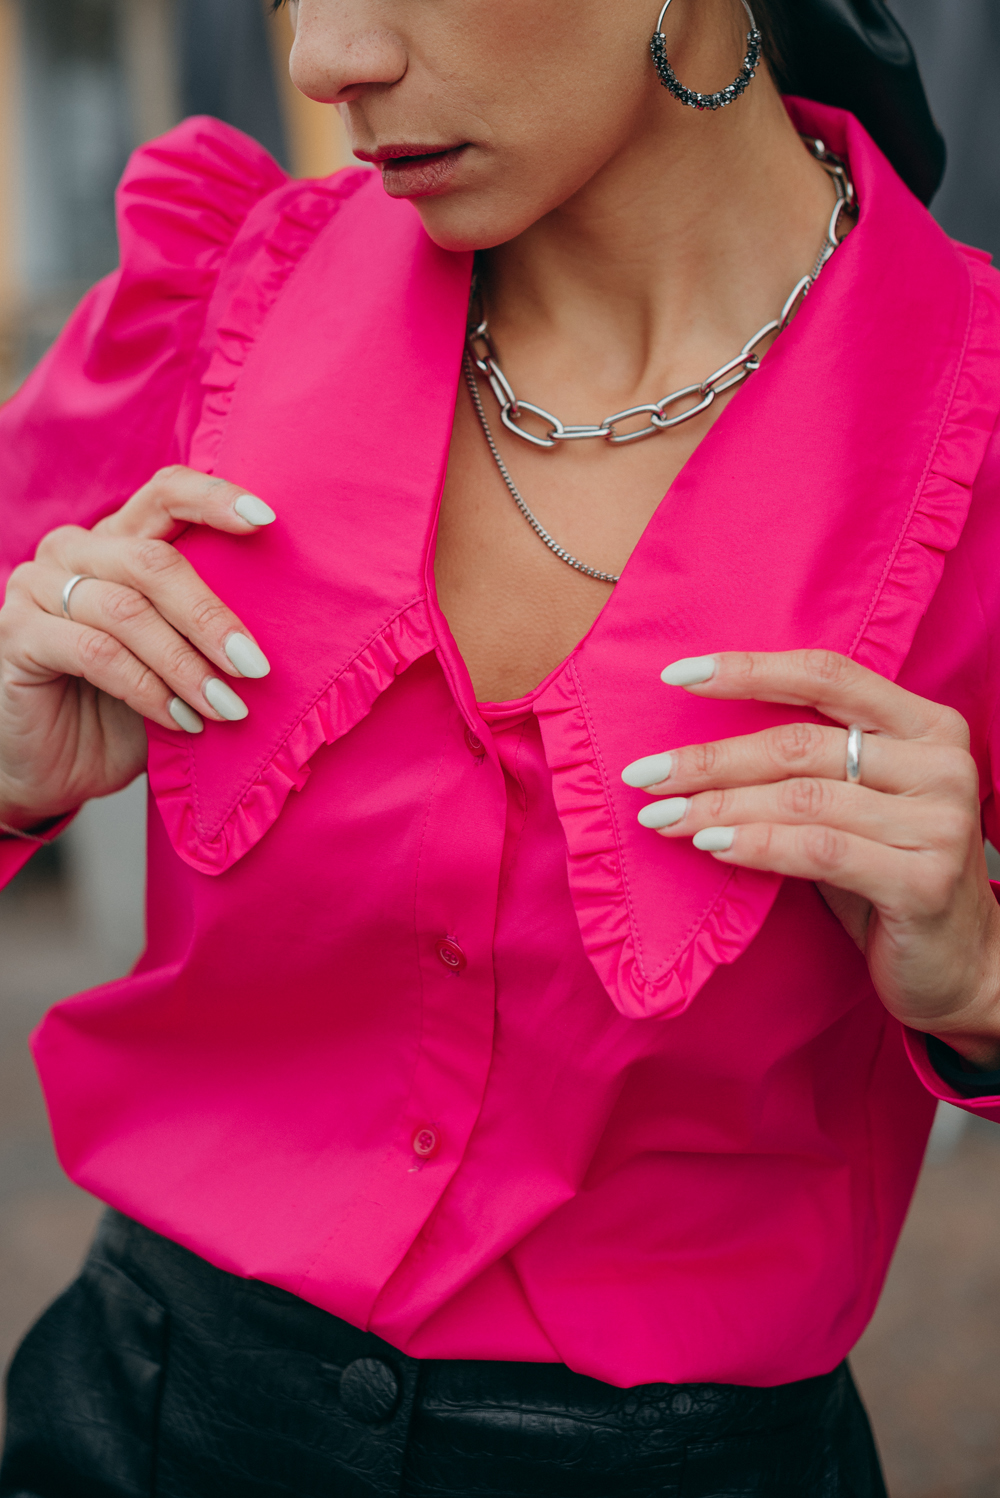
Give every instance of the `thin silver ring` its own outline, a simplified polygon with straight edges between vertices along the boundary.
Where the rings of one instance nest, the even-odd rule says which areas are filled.
[[[863,731],[859,725],[854,724],[849,727],[847,737],[846,764],[846,781],[851,784],[859,784],[861,780],[861,755],[863,739]]]
[[[62,590],[61,601],[62,611],[65,617],[73,622],[69,606],[72,593],[77,584],[84,580],[97,580],[91,575],[77,574],[70,577]]]

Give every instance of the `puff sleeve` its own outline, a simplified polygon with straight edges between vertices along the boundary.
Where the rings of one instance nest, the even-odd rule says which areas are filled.
[[[75,310],[55,344],[0,413],[0,593],[14,567],[31,558],[41,537],[60,524],[90,525],[117,508],[160,467],[177,459],[174,433],[185,390],[198,375],[203,332],[222,269],[255,207],[289,180],[273,160],[255,141],[217,120],[195,116],[131,157],[116,196],[120,268],[94,287]],[[0,837],[0,885],[13,876],[39,845]]]
[[[116,508],[158,468],[175,459],[173,434],[184,389],[196,373],[201,337],[222,265],[255,205],[288,180],[258,143],[218,120],[195,117],[134,153],[116,195],[121,267],[86,295],[49,353],[0,412],[0,584],[14,566],[31,557],[40,537],[61,523],[89,525]]]

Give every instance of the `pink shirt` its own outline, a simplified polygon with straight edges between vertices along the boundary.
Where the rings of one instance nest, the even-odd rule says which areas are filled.
[[[419,1356],[554,1360],[616,1384],[700,1379],[766,1385],[829,1371],[854,1344],[875,1304],[917,1175],[935,1099],[952,1093],[875,997],[863,961],[812,885],[731,869],[637,827],[642,795],[621,785],[619,769],[638,754],[802,715],[765,705],[707,703],[659,685],[666,660],[713,649],[828,644],[967,714],[994,832],[1000,529],[1000,294],[981,256],[952,247],[848,115],[797,103],[799,117],[851,160],[863,214],[814,294],[672,486],[599,621],[566,662],[522,703],[479,706],[433,593],[433,535],[458,377],[470,262],[431,246],[410,206],[387,199],[370,173],[290,184],[257,146],[216,121],[191,121],[136,155],[121,191],[122,271],[88,296],[54,351],[0,416],[3,551],[13,565],[57,522],[93,523],[167,460],[221,472],[274,504],[280,522],[247,541],[192,531],[179,544],[258,636],[276,669],[246,688],[251,717],[192,739],[150,728],[149,947],[132,976],[56,1006],[34,1042],[61,1160],[80,1185],[226,1269],[280,1285]],[[0,842],[8,876],[27,852]],[[965,1105],[1000,1119],[1000,1097]]]

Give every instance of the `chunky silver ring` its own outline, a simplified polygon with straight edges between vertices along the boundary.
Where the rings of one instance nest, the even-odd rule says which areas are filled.
[[[848,783],[857,784],[861,782],[861,754],[863,738],[863,732],[860,726],[855,724],[849,727],[847,737],[846,764],[846,779]]]
[[[62,612],[66,618],[72,620],[69,607],[71,595],[78,583],[84,580],[96,580],[91,575],[77,574],[70,577],[62,590],[61,601]]]

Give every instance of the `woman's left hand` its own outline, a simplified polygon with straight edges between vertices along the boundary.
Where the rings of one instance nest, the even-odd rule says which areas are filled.
[[[844,728],[803,721],[717,742],[684,747],[637,761],[622,773],[626,783],[667,799],[644,807],[638,819],[667,838],[690,838],[718,861],[814,881],[866,958],[875,988],[887,1009],[908,1027],[938,1035],[977,1067],[1000,1067],[1000,910],[988,880],[981,830],[978,773],[969,751],[969,728],[956,710],[922,699],[833,651],[811,650],[780,653],[728,653],[676,662],[663,673],[664,681],[703,697],[768,701],[811,707]],[[846,782],[847,725],[863,728],[859,783]]]

